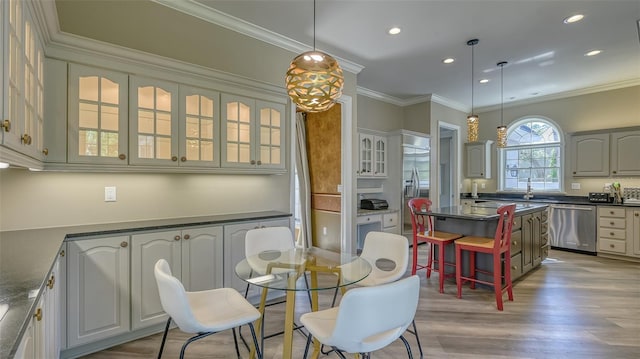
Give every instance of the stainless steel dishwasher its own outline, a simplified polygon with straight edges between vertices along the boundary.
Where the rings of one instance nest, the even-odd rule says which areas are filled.
[[[549,234],[552,248],[564,249],[592,254],[596,254],[597,247],[596,244],[596,207],[592,205],[582,205],[554,204],[550,206],[550,219]]]

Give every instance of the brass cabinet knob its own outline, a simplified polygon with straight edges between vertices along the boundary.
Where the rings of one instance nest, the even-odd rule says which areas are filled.
[[[50,289],[53,289],[55,282],[55,276],[52,275],[50,279],[49,279],[47,283],[47,287]]]
[[[182,156],[181,159],[182,162],[186,162],[187,160],[188,159],[184,156]]]
[[[613,236],[616,234],[614,232],[610,232],[610,235]]]
[[[185,234],[183,238],[186,240],[189,240],[190,239],[190,235],[186,234],[186,236]]]
[[[614,171],[611,172],[614,174],[616,174],[618,172],[614,170]]]
[[[178,157],[176,156],[172,156],[171,159],[174,163],[175,162],[178,160]]]
[[[65,252],[63,249],[60,253],[60,256],[63,257],[65,256]]]
[[[49,151],[47,148],[44,148],[42,151],[42,153],[46,156],[48,155]]]
[[[178,241],[182,238],[178,235],[176,235],[174,238],[175,241]]]
[[[42,309],[40,308],[38,308],[34,314],[34,318],[35,317],[37,321],[41,321],[42,319]]]
[[[9,120],[2,120],[4,121],[0,122],[0,127],[4,129],[5,132],[10,132],[11,128],[11,121]]]
[[[614,244],[610,244],[610,248],[615,248],[615,245]]]
[[[256,163],[256,161],[255,160],[251,160],[250,163],[251,165],[255,165]]]
[[[639,217],[640,215],[640,213],[636,212],[634,215],[637,217]]]
[[[122,241],[124,242],[121,242],[120,246],[124,248],[125,248],[129,245],[128,244],[126,241]]]
[[[126,155],[124,154],[119,154],[118,158],[121,160],[125,160],[126,159]]]
[[[575,171],[573,172],[574,176],[577,172]]]
[[[24,134],[21,136],[21,140],[23,144],[27,145],[31,145],[32,141],[32,139],[30,135],[28,134]]]
[[[257,163],[257,165],[262,165],[262,161],[260,160],[258,160]]]
[[[611,224],[613,227],[614,223],[615,222],[610,222],[610,226]]]
[[[482,176],[485,174],[481,173],[479,174]]]
[[[610,214],[613,215],[614,213],[614,211],[610,211]]]
[[[512,244],[512,246],[517,246],[518,242],[517,244],[517,241],[513,241]]]

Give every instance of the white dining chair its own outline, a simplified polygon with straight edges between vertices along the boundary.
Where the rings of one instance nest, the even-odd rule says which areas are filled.
[[[259,347],[253,324],[260,316],[259,311],[244,298],[235,289],[223,288],[192,292],[186,292],[181,282],[173,276],[168,261],[161,259],[155,263],[154,272],[163,309],[169,316],[163,336],[159,352],[158,359],[162,357],[164,346],[172,319],[181,331],[196,334],[184,343],[180,352],[180,359],[184,358],[185,351],[188,345],[197,340],[224,330],[232,329],[237,356],[240,357],[235,328],[244,325],[249,325],[258,358],[262,358],[262,353]]]
[[[420,279],[415,275],[391,283],[367,287],[360,287],[349,290],[342,299],[339,306],[320,311],[306,313],[301,316],[301,322],[309,332],[303,358],[306,359],[312,339],[317,339],[321,344],[331,346],[340,357],[345,359],[343,352],[357,354],[361,354],[364,359],[369,358],[371,352],[384,348],[399,338],[403,341],[409,357],[413,357],[410,345],[403,335],[406,330],[413,322],[418,305],[420,285]]]
[[[365,278],[355,284],[356,286],[367,287],[375,286],[390,283],[396,281],[401,278],[406,274],[409,264],[409,242],[407,238],[401,235],[390,233],[375,231],[371,231],[366,235],[360,257],[368,261],[372,268],[370,274]],[[423,356],[423,352],[415,323],[415,321],[412,321],[412,330],[408,331],[415,336],[421,359]],[[345,269],[344,274],[348,275],[349,271]],[[335,305],[335,295],[333,303]]]

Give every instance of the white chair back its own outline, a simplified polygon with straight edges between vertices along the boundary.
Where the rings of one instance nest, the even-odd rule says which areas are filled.
[[[183,331],[189,333],[196,333],[206,331],[194,316],[189,303],[184,286],[177,278],[173,277],[169,264],[165,259],[160,259],[155,263],[154,271],[160,298],[163,309],[179,327]]]
[[[293,235],[289,227],[266,227],[249,230],[246,234],[245,239],[245,257],[253,256],[265,251],[274,250],[278,250],[282,251],[294,248],[295,243],[294,242]]]
[[[360,257],[365,259],[370,263],[372,270],[368,277],[358,284],[364,286],[378,285],[393,282],[403,277],[407,270],[409,263],[409,243],[407,238],[396,234],[373,231],[367,234]],[[385,261],[389,261],[394,263],[385,263]]]
[[[370,287],[362,287],[349,290],[342,299],[339,307],[335,325],[331,338],[323,342],[328,343],[342,350],[350,353],[371,352],[384,347],[399,338],[412,323],[416,312],[419,298],[420,282],[418,276],[414,275],[388,284]]]

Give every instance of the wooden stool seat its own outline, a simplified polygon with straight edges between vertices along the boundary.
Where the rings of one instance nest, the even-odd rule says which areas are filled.
[[[426,269],[426,277],[430,278],[431,272],[435,271],[439,273],[439,289],[440,293],[444,293],[444,279],[451,277],[455,277],[455,271],[446,275],[445,266],[455,267],[455,263],[445,261],[444,254],[447,245],[453,245],[455,240],[463,237],[462,234],[453,233],[438,231],[434,230],[433,217],[429,214],[432,202],[426,198],[413,198],[408,203],[411,214],[413,233],[413,248],[412,275],[415,275],[416,271],[420,269]],[[419,242],[429,243],[429,251],[426,265],[419,265],[417,259],[417,246]],[[433,251],[436,244],[438,247],[438,258],[434,259]],[[437,263],[437,268],[434,268],[433,262]]]
[[[509,301],[513,301],[513,296],[511,274],[511,256],[510,254],[513,219],[515,211],[515,204],[510,204],[499,207],[497,211],[499,218],[494,238],[490,238],[470,236],[455,240],[457,296],[461,299],[462,291],[462,285],[465,280],[471,282],[470,288],[475,289],[475,283],[480,283],[494,287],[496,302],[498,310],[503,311],[503,302],[502,297],[504,292],[507,291]],[[476,260],[476,253],[482,253],[491,254],[493,258],[492,272],[477,269],[475,264]],[[462,251],[469,251],[469,276],[463,276],[462,255]],[[494,277],[492,282],[480,280],[476,276],[477,272]],[[502,263],[503,259],[504,255],[504,267]],[[502,283],[504,278],[504,288]]]

